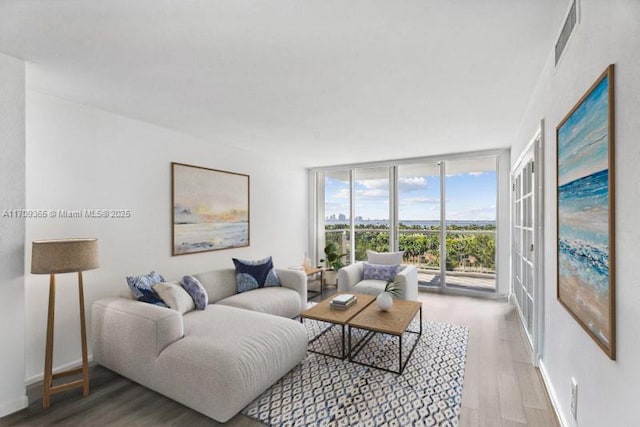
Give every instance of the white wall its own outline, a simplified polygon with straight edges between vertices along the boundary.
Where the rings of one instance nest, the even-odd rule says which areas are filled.
[[[638,415],[635,407],[640,390],[640,334],[640,290],[638,228],[640,200],[637,193],[640,180],[640,146],[638,140],[640,126],[640,2],[633,0],[582,0],[580,21],[557,68],[550,56],[512,149],[512,163],[516,160],[527,142],[534,136],[541,118],[545,118],[545,202],[546,206],[545,253],[546,264],[545,279],[545,332],[543,363],[565,425],[596,426],[625,426],[638,425]],[[556,231],[555,220],[556,198],[556,145],[555,128],[565,115],[610,63],[615,63],[615,116],[616,250],[617,360],[612,362],[556,300]],[[578,422],[574,421],[570,412],[570,386],[572,376],[578,381]]]
[[[170,130],[27,90],[27,206],[32,209],[96,209],[100,208],[131,209],[131,219],[62,219],[28,220],[26,230],[26,243],[36,239],[75,237],[98,237],[100,253],[100,269],[85,272],[85,296],[89,314],[93,300],[127,289],[124,276],[158,271],[168,279],[180,279],[183,275],[223,267],[233,267],[231,257],[254,258],[272,255],[276,266],[300,265],[307,247],[307,194],[306,171],[283,158],[277,159],[268,155],[230,149],[221,144],[206,142]],[[251,182],[251,247],[171,257],[171,190],[170,165],[172,161],[249,174]],[[48,280],[46,276],[26,274],[26,381],[32,382],[41,377],[43,367]],[[80,357],[76,275],[57,275],[57,307],[54,368],[75,363]],[[30,261],[30,246],[25,258]]]
[[[24,219],[12,218],[0,215],[0,301],[2,305],[0,312],[0,417],[25,407],[27,402],[23,380],[24,360],[24,248],[25,223]],[[0,211],[25,208],[25,66],[22,61],[0,54]]]

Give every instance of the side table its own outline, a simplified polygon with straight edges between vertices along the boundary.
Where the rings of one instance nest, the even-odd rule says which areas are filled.
[[[322,294],[323,290],[324,280],[324,273],[325,269],[322,267],[304,267],[303,270],[308,277],[314,276],[315,275],[319,273],[320,275],[320,291],[308,291],[308,293],[314,294],[310,297],[313,298]]]

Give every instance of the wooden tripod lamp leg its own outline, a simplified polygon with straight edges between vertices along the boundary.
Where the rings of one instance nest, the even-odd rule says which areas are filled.
[[[54,321],[55,319],[55,275],[50,273],[49,296],[47,326],[44,373],[43,408],[47,409],[50,404],[50,397],[53,378],[52,370],[53,356]]]
[[[82,387],[84,397],[89,395],[89,379],[86,328],[83,283],[82,272],[78,272],[78,287],[79,297],[80,319],[82,354],[82,364],[81,368],[73,369],[53,374],[52,370],[53,360],[53,349],[55,314],[55,278],[54,274],[50,274],[49,302],[48,311],[46,344],[43,392],[43,408],[46,409],[50,407],[50,398],[52,394],[73,388]],[[82,374],[82,379],[54,386],[53,381],[59,378]]]
[[[89,379],[87,347],[86,327],[85,316],[84,294],[83,291],[83,279],[82,272],[78,272],[78,286],[79,296],[80,318],[81,335],[82,355],[83,396],[89,396]]]

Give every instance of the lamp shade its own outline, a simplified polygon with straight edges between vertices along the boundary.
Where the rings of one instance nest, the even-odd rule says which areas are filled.
[[[99,268],[97,239],[93,238],[75,238],[73,239],[45,240],[33,241],[32,246],[32,256],[31,273],[36,274],[54,274],[59,273],[78,272]]]

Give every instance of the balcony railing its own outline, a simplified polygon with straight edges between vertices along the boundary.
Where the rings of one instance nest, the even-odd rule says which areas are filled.
[[[446,278],[447,286],[486,290],[495,290],[495,229],[473,229],[469,230],[457,228],[446,230]],[[404,251],[404,262],[417,266],[420,285],[427,286],[440,286],[441,281],[440,260],[440,230],[435,228],[429,229],[402,229],[398,229],[399,249]],[[356,260],[366,260],[366,249],[382,252],[389,251],[389,230],[385,228],[357,228],[354,230],[355,240]],[[348,229],[325,229],[325,238],[327,242],[334,241],[342,252],[350,254],[350,234]]]

